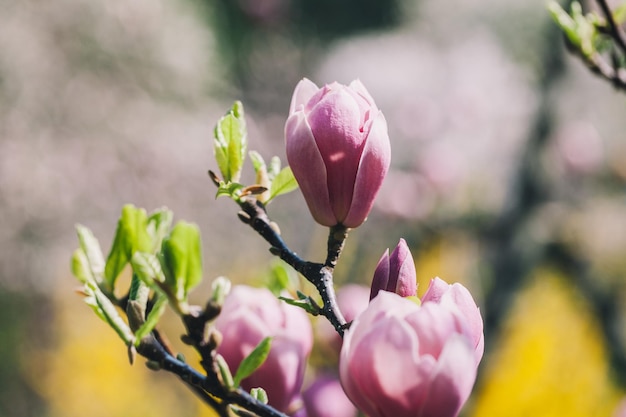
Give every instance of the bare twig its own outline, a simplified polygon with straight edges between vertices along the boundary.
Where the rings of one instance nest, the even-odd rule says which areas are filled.
[[[302,259],[294,252],[289,249],[276,230],[272,227],[271,222],[262,203],[253,198],[242,198],[239,203],[243,211],[239,213],[240,220],[249,225],[271,245],[270,251],[290,265],[316,287],[323,301],[322,315],[328,319],[338,333],[342,337],[347,326],[346,321],[339,308],[336,300],[333,282],[333,271],[348,230],[342,226],[331,228],[330,233],[327,260],[325,264],[309,262]]]
[[[210,374],[205,376],[192,367],[169,354],[153,336],[147,336],[141,342],[137,349],[138,353],[154,363],[159,364],[157,368],[176,374],[204,400],[223,416],[227,416],[226,410],[229,405],[236,405],[260,417],[286,417],[286,415],[276,410],[270,406],[262,403],[241,388],[229,389],[222,384],[218,377]]]

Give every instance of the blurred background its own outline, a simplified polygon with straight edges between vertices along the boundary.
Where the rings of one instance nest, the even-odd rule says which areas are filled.
[[[214,123],[238,98],[246,106],[250,147],[266,156],[284,156],[282,132],[293,88],[303,76],[321,84],[360,78],[386,116],[392,140],[393,166],[368,223],[352,232],[336,276],[339,284],[368,283],[381,253],[405,237],[415,257],[422,293],[433,276],[466,284],[480,303],[486,326],[486,354],[465,417],[569,416],[615,417],[626,389],[626,97],[599,80],[565,52],[562,36],[548,17],[543,0],[504,2],[496,0],[217,0],[57,0],[53,2],[0,0],[0,358],[0,416],[72,417],[77,416],[200,416],[209,414],[173,376],[150,372],[141,362],[129,367],[124,346],[73,292],[76,284],[69,271],[70,256],[77,243],[73,225],[80,222],[93,230],[107,253],[122,205],[128,202],[151,210],[167,205],[178,218],[198,223],[203,234],[207,283],[194,292],[198,303],[207,299],[210,279],[223,274],[238,282],[258,282],[272,260],[265,243],[236,218],[236,206],[226,199],[216,200],[206,170],[213,169],[211,140]],[[312,223],[301,195],[293,192],[268,207],[290,247],[313,261],[323,258],[326,231]],[[183,332],[172,323],[171,338]]]

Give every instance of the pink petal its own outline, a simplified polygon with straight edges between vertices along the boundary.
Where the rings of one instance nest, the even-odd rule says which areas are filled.
[[[436,416],[441,417],[456,417],[470,394],[476,378],[476,369],[474,361],[473,351],[466,338],[457,334],[450,337],[439,359],[430,381],[430,388],[427,398],[417,416],[424,417]]]
[[[405,240],[401,238],[399,242],[390,257],[390,264],[392,269],[390,272],[390,280],[388,284],[388,291],[394,292],[403,297],[411,296],[415,296],[417,291],[416,272],[414,261],[411,253]]]
[[[371,125],[362,154],[355,181],[351,206],[343,222],[346,227],[357,227],[364,221],[371,210],[376,196],[381,186],[390,165],[391,153],[386,121],[382,113],[379,111]]]
[[[440,355],[450,335],[457,333],[455,318],[454,314],[446,308],[434,303],[427,303],[422,305],[419,310],[407,316],[405,320],[412,327],[416,333],[419,341],[419,355],[430,355],[437,359]]]
[[[325,165],[310,128],[302,112],[296,112],[288,118],[285,128],[286,146],[286,152],[288,161],[311,213],[317,222],[326,226],[333,226],[339,223],[331,208],[327,185],[327,175]]]
[[[303,78],[296,86],[293,93],[289,111],[289,115],[291,115],[301,107],[304,107],[307,103],[319,89],[316,85],[307,78]]]
[[[370,295],[370,301],[377,295],[380,290],[386,290],[388,286],[390,271],[389,253],[389,249],[387,249],[382,256],[379,261],[375,270],[374,275],[372,281]]]
[[[344,87],[327,93],[315,106],[307,116],[310,127],[326,167],[328,192],[335,217],[341,222],[346,216],[351,205],[356,176],[364,144],[365,137],[360,130],[361,113],[358,104]]]

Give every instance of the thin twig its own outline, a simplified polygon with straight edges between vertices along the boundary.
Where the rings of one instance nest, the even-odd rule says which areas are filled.
[[[136,351],[151,361],[158,363],[159,368],[177,375],[210,405],[218,410],[225,410],[228,405],[232,404],[243,408],[261,417],[288,417],[270,406],[262,403],[241,388],[231,389],[224,387],[217,377],[205,376],[192,367],[169,354],[153,336],[148,336],[142,340]]]
[[[270,252],[279,257],[301,274],[316,287],[323,301],[323,306],[321,314],[327,318],[342,338],[347,325],[336,301],[333,280],[333,273],[334,267],[347,233],[347,229],[341,225],[331,229],[329,240],[329,253],[325,264],[309,262],[302,259],[294,252],[290,250],[278,233],[272,226],[263,204],[252,198],[245,198],[240,200],[239,204],[243,211],[239,213],[239,219],[253,228],[258,233],[271,245]],[[339,243],[340,236],[343,237]]]

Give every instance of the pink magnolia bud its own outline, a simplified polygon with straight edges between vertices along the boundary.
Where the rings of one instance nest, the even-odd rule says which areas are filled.
[[[421,305],[393,293],[382,291],[370,303],[367,309],[357,317],[345,335],[340,357],[340,379],[347,396],[369,417],[455,417],[469,396],[476,377],[476,367],[473,347],[456,320],[456,312],[439,303],[425,303]]]
[[[415,264],[410,251],[404,239],[400,240],[390,257],[388,248],[379,261],[372,282],[370,296],[370,301],[382,290],[396,293],[403,297],[410,296],[415,296],[417,289]]]
[[[443,280],[438,277],[432,279],[428,288],[421,300],[423,304],[430,303],[438,303],[458,311],[458,319],[465,322],[469,333],[468,333],[474,349],[477,367],[482,358],[484,351],[484,344],[483,321],[479,309],[469,291],[462,285],[458,283],[448,284]]]
[[[357,227],[364,222],[371,209],[390,164],[390,145],[385,118],[375,105],[374,101],[360,81],[355,80],[349,86],[333,83],[320,88],[307,79],[303,79],[296,86],[291,103],[289,116],[285,128],[287,158],[313,217],[319,223],[328,227],[341,224],[349,228]]]
[[[255,348],[262,339],[269,336],[273,337],[270,352],[264,364],[241,383],[242,387],[248,390],[255,387],[262,387],[267,392],[270,405],[283,412],[287,411],[291,403],[298,397],[302,384],[306,361],[312,347],[312,328],[308,317],[304,310],[287,304],[277,299],[269,290],[244,286],[235,286],[224,302],[222,311],[214,323],[215,327],[224,337],[217,350],[225,359],[233,374],[243,359]]]
[[[336,377],[328,376],[320,376],[303,394],[303,399],[307,417],[356,417],[357,413],[357,409],[347,397],[339,381]]]

